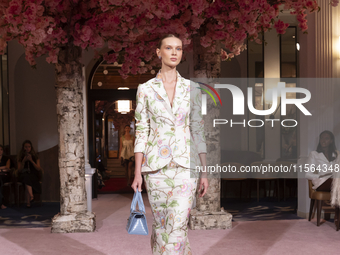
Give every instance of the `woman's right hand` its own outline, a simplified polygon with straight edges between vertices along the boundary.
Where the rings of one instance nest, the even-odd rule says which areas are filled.
[[[137,174],[136,176],[135,174],[134,180],[131,186],[133,189],[135,193],[137,191],[137,187],[140,192],[142,191],[142,187],[143,179],[141,174]]]

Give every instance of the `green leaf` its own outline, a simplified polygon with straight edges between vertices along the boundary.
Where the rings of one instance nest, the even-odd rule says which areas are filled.
[[[168,131],[163,134],[170,136],[175,136],[173,132]]]
[[[152,163],[154,156],[155,155],[153,155],[149,157],[148,161],[148,165],[150,165]]]
[[[171,201],[171,202],[168,207],[175,207],[179,206],[178,202],[176,201],[178,200],[175,200]]]
[[[157,123],[156,117],[154,116],[152,116],[152,120],[156,123]]]
[[[135,111],[135,118],[140,121],[141,119],[141,114],[139,112]]]
[[[162,239],[165,243],[169,243],[168,242],[169,235],[166,233],[161,233],[162,237]]]
[[[166,182],[167,185],[173,188],[174,188],[175,184],[173,179],[167,179],[163,181]]]
[[[153,146],[153,145],[151,141],[148,141],[147,144],[149,146]]]
[[[164,208],[168,208],[168,206],[164,203],[163,202],[160,206]]]

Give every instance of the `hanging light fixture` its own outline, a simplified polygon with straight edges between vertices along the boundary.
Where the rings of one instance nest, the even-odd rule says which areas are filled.
[[[115,110],[121,113],[122,114],[126,114],[131,111],[132,105],[132,101],[130,100],[119,100],[115,102]]]

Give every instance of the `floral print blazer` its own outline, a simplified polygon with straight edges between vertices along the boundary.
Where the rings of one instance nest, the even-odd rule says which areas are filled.
[[[138,86],[136,98],[136,108],[135,112],[136,126],[135,143],[134,152],[141,152],[144,154],[142,162],[141,172],[151,172],[162,168],[168,164],[172,160],[184,168],[190,168],[194,169],[201,164],[198,154],[207,152],[204,131],[204,123],[201,112],[201,92],[198,84],[184,78],[177,71],[177,80],[173,102],[173,107],[171,107],[170,102],[163,84],[160,71],[159,71],[156,77]]]

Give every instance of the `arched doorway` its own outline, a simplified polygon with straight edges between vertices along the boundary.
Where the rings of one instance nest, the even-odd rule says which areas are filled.
[[[136,94],[138,85],[145,82],[154,77],[151,73],[132,75],[125,79],[122,78],[119,72],[121,65],[117,64],[109,64],[100,59],[93,68],[88,81],[88,98],[87,102],[88,106],[89,154],[89,160],[91,165],[101,169],[105,168],[108,170],[103,173],[105,180],[105,187],[102,188],[106,193],[115,192],[132,191],[132,188],[126,186],[127,181],[125,178],[125,167],[121,165],[119,156],[120,138],[123,134],[125,125],[130,125],[131,129],[131,135],[134,135],[135,126],[134,121],[134,110],[136,106]],[[130,110],[126,112],[118,112],[118,101],[121,100],[128,101]],[[97,182],[94,177],[94,187],[96,188]],[[93,196],[96,197],[96,189]]]

